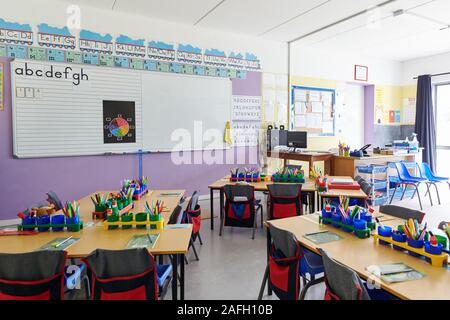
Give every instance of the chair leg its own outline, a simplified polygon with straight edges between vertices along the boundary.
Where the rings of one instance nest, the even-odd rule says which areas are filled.
[[[261,229],[265,228],[264,227],[264,219],[263,208],[261,205],[260,209],[261,219]]]
[[[404,190],[401,198],[400,201],[403,201],[405,195],[407,190],[408,185],[405,184],[404,186]]]
[[[189,263],[187,257],[187,256],[184,257],[185,261],[185,264],[188,265]]]
[[[200,233],[198,233],[198,238],[201,246],[203,246],[203,243]]]
[[[255,238],[255,234],[257,227],[257,220],[255,216],[254,221],[254,225],[253,229],[252,240],[256,239]]]
[[[311,280],[312,281],[309,281],[305,287],[303,289],[300,296],[300,300],[305,300],[306,294],[309,289],[310,288],[315,285],[319,284],[325,281],[325,279],[324,277],[317,279],[316,280],[313,276]]]
[[[223,227],[224,223],[223,219],[225,219],[225,217],[222,217],[224,218],[219,220],[221,220],[220,223],[220,231],[219,236],[222,236],[223,232]]]
[[[423,210],[423,207],[420,195],[419,189],[418,187],[420,186],[416,185],[415,186],[415,187],[417,191],[418,198],[421,210]]]
[[[199,258],[194,244],[191,238],[190,243],[191,241],[191,246],[193,250],[195,257],[196,257],[196,261],[199,261]]]
[[[258,297],[258,300],[262,300],[263,295],[266,285],[267,281],[268,283],[269,270],[269,266],[266,266],[266,268],[263,279],[262,283]]]
[[[90,282],[89,278],[86,274],[85,276],[84,274],[83,279],[85,283],[85,285],[86,297],[89,299],[91,297],[91,293]]]
[[[435,188],[438,200],[439,205],[441,205],[441,201],[440,196],[439,189],[436,183],[433,183],[433,184]]]
[[[430,202],[432,207],[433,206],[434,206],[433,202],[430,188],[430,184],[428,183],[426,183],[427,189],[427,193],[429,196]]]
[[[398,184],[396,184],[395,189],[392,195],[390,202],[390,204],[392,204],[396,193],[398,189]]]

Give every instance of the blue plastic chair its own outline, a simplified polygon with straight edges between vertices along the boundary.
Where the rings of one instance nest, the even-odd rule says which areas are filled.
[[[431,184],[435,187],[439,203],[439,206],[441,203],[439,191],[437,184],[442,183],[447,183],[450,189],[450,178],[440,177],[436,176],[432,171],[430,167],[427,163],[421,163],[423,164],[419,165],[419,170],[422,178],[426,178],[429,182]]]
[[[419,186],[423,183],[425,183],[429,191],[429,185],[427,184],[428,180],[426,179],[412,176],[408,170],[405,164],[401,162],[398,162],[394,164],[398,174],[399,182],[396,183],[395,188],[390,201],[391,205],[394,199],[394,198],[399,186],[403,186],[404,190],[400,202],[404,199],[408,186],[412,186],[416,189],[411,199],[413,199],[417,193],[420,206],[421,210],[423,210],[422,202],[420,197]],[[430,200],[432,204],[431,194]]]
[[[324,281],[323,277],[317,278],[318,275],[326,273],[325,272],[322,257],[319,255],[303,247],[302,248],[304,254],[300,261],[300,267],[299,269],[300,275],[303,281],[303,288],[300,296],[300,300],[305,300],[305,297],[308,290],[311,287]],[[310,279],[309,282],[306,277],[309,273]]]
[[[162,300],[164,297],[171,279],[172,275],[173,268],[171,264],[162,265],[158,264],[156,266],[157,275],[157,279],[159,291],[159,296]]]

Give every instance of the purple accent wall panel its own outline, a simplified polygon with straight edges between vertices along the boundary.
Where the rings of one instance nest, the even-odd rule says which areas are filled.
[[[365,131],[364,138],[365,144],[373,144],[375,140],[374,137],[375,115],[375,85],[369,85],[364,88],[365,113],[365,119],[364,123]]]
[[[5,111],[0,112],[0,179],[1,183],[0,194],[0,220],[16,218],[16,214],[37,202],[45,200],[45,193],[51,190],[55,191],[60,197],[62,201],[78,199],[95,191],[108,190],[117,190],[120,186],[120,181],[126,178],[136,177],[138,173],[138,155],[76,157],[33,159],[13,159],[12,155],[11,84],[8,76],[10,71],[8,65],[5,74]],[[187,189],[188,195],[195,190],[199,190],[203,194],[209,194],[207,186],[211,183],[229,173],[229,169],[235,165],[174,165],[170,153],[144,155],[143,170],[145,175],[149,176],[151,188],[156,189]],[[233,91],[239,94],[261,96],[261,74],[255,73],[249,73],[248,79],[233,81]],[[256,161],[249,161],[249,153],[254,152],[256,148],[238,148],[227,151],[239,156],[247,158],[248,165],[256,165]],[[0,62],[8,62],[7,58],[0,58]],[[196,153],[190,153],[193,160]]]

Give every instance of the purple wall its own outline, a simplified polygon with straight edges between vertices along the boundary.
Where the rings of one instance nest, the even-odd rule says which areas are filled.
[[[45,200],[45,193],[51,190],[55,191],[63,201],[78,199],[90,193],[101,190],[113,190],[118,189],[121,180],[138,176],[138,157],[133,155],[115,156],[103,156],[33,159],[12,159],[11,86],[9,76],[9,65],[5,71],[5,111],[0,112],[0,202],[2,206],[0,210],[0,219],[14,219],[18,212],[37,202]],[[204,194],[208,194],[208,185],[218,179],[229,173],[229,169],[236,165],[187,165],[177,166],[172,163],[170,153],[152,154],[144,156],[143,171],[150,179],[151,188],[158,189],[187,189],[189,194],[194,190],[199,190]],[[241,95],[261,95],[261,73],[249,73],[247,80],[233,80],[233,93]],[[255,149],[237,148],[236,153],[242,156]],[[0,58],[0,62],[7,62],[7,58]]]
[[[364,88],[365,113],[365,129],[364,138],[365,144],[374,144],[374,134],[375,114],[374,116],[375,110],[375,85],[369,85]]]

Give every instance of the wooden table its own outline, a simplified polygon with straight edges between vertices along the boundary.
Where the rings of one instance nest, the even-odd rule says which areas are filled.
[[[383,165],[387,166],[390,162],[397,162],[401,161],[416,162],[418,154],[392,155],[381,155],[373,154],[368,157],[359,158],[353,157],[345,157],[335,156],[333,159],[333,174],[341,176],[350,176],[355,179],[356,173],[356,168],[359,166],[367,166],[372,164]]]
[[[310,169],[314,167],[314,163],[323,161],[325,165],[324,166],[324,175],[329,175],[333,174],[333,162],[334,154],[327,152],[308,152],[296,153],[284,152],[268,151],[267,156],[271,158],[283,159],[286,167],[288,160],[308,162]]]
[[[222,221],[224,214],[224,192],[223,188],[227,185],[235,185],[239,182],[231,182],[229,176],[221,179],[208,186],[210,190],[210,200],[211,222],[211,230],[214,230],[214,191],[220,191],[220,221]],[[315,207],[316,191],[315,180],[307,179],[306,183],[302,185],[302,192],[311,194],[313,195],[312,200],[310,204],[310,212],[315,212]],[[265,182],[249,183],[248,184],[254,187],[256,192],[267,192],[268,190],[267,186],[275,183],[271,181],[263,181]]]
[[[373,238],[361,240],[353,235],[344,232],[331,226],[320,225],[318,221],[318,215],[312,215],[292,218],[270,222],[276,227],[285,230],[292,232],[297,238],[301,245],[314,252],[319,253],[316,245],[303,237],[306,234],[329,230],[343,237],[343,240],[320,245],[320,247],[329,253],[332,258],[354,270],[365,280],[369,279],[373,282],[374,278],[365,268],[372,265],[383,265],[395,263],[404,263],[409,266],[426,275],[425,279],[401,283],[389,284],[376,280],[377,283],[386,291],[401,299],[410,300],[450,300],[450,292],[449,288],[450,280],[450,271],[446,268],[441,268],[433,267],[425,261],[417,258],[412,257],[405,253],[396,251],[390,247],[383,246],[376,243]],[[390,226],[394,228],[405,222],[400,219],[396,218],[384,219],[384,225]],[[268,243],[270,243],[270,233],[268,233]]]
[[[368,197],[366,193],[360,189],[361,190],[349,190],[333,189],[329,189],[328,192],[319,192],[319,212],[323,207],[323,200],[328,198],[338,198],[342,196],[354,199],[359,199],[366,200]],[[329,177],[329,182],[330,182],[334,179],[353,179],[352,177],[340,176],[333,176]]]
[[[180,298],[184,300],[184,256],[188,253],[192,230],[192,225],[186,228],[179,229],[149,230],[140,230],[136,229],[124,230],[120,229],[116,230],[106,230],[101,221],[93,221],[92,216],[93,206],[89,195],[79,201],[80,207],[80,217],[86,226],[80,233],[62,232],[45,232],[32,236],[8,236],[0,237],[0,252],[5,253],[23,253],[35,251],[45,244],[53,240],[57,237],[80,237],[79,241],[66,249],[69,258],[74,259],[87,257],[89,254],[97,249],[118,250],[125,249],[129,241],[133,235],[147,234],[150,233],[154,234],[158,233],[160,234],[154,248],[148,250],[155,256],[171,255],[174,275],[176,275],[180,268]],[[180,199],[184,196],[185,190],[170,190],[168,191],[153,191],[138,201],[134,201],[135,209],[131,212],[136,213],[144,211],[144,201],[163,200],[167,208],[163,215],[166,225],[171,213],[179,203]],[[178,300],[178,277],[174,276],[172,280],[172,296],[174,300]],[[166,193],[177,194],[177,196],[165,196]],[[96,223],[92,227],[87,226],[91,222]],[[110,192],[105,191],[100,193],[106,194]]]

